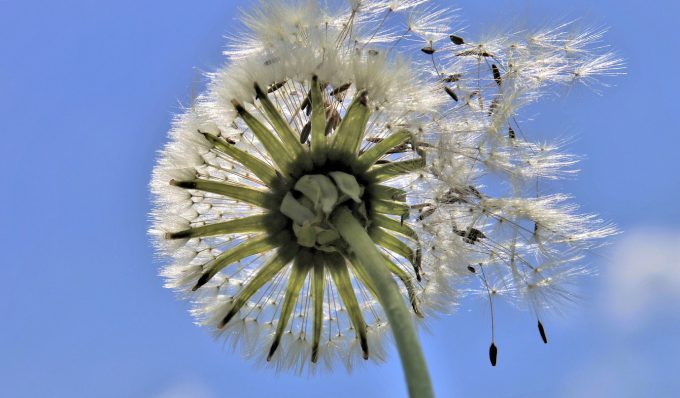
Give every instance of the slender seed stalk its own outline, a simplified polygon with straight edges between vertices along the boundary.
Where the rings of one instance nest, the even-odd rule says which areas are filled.
[[[349,209],[344,207],[337,209],[331,221],[341,236],[349,246],[353,254],[359,261],[355,266],[362,267],[365,275],[369,278],[377,293],[377,297],[387,316],[400,356],[409,392],[410,398],[433,398],[434,395],[427,367],[412,319],[395,282],[386,266],[382,256],[364,228],[354,217]]]

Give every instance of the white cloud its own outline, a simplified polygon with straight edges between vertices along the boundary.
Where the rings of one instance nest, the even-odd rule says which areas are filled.
[[[629,326],[642,325],[653,316],[666,312],[676,313],[680,303],[680,232],[660,229],[640,229],[623,234],[623,238],[615,247],[614,256],[603,271],[604,297],[605,310],[613,319]]]
[[[206,384],[196,380],[181,380],[175,383],[174,383],[167,387],[154,397],[156,398],[216,398],[217,396]]]

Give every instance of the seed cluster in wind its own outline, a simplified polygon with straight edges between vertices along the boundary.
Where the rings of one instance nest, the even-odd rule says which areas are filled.
[[[435,9],[426,0],[338,2],[326,8],[311,0],[263,2],[242,17],[245,28],[231,37],[226,66],[211,74],[207,90],[175,121],[150,182],[155,200],[151,232],[160,254],[171,260],[162,270],[167,286],[193,302],[193,315],[244,354],[278,368],[312,372],[342,363],[348,368],[361,359],[384,359],[384,332],[390,327],[357,257],[335,228],[337,210],[349,210],[384,256],[384,264],[401,289],[404,301],[418,320],[454,309],[463,294],[480,295],[489,301],[492,315],[494,300],[505,298],[535,312],[541,339],[548,341],[540,315],[573,297],[571,284],[589,271],[583,253],[615,231],[591,215],[579,214],[567,195],[552,192],[550,181],[575,174],[576,157],[561,152],[562,142],[536,142],[521,121],[521,109],[557,86],[582,82],[594,87],[598,76],[617,74],[622,62],[601,48],[601,30],[574,31],[570,23],[551,29],[506,33],[478,43],[463,35],[448,9]],[[490,357],[495,365],[497,353],[492,327]]]

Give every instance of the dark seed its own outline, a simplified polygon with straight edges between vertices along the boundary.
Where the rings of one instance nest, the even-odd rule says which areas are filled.
[[[303,128],[300,135],[300,143],[302,143],[302,144],[306,143],[311,131],[311,122],[308,121],[303,127]]]
[[[492,366],[496,366],[497,360],[497,355],[498,351],[497,348],[494,343],[492,343],[489,349],[489,354],[490,364],[491,362]]]
[[[454,227],[453,232],[462,237],[465,243],[473,244],[483,238],[486,238],[485,234],[481,231],[475,228],[469,228],[465,231],[459,230]]]
[[[454,35],[449,35],[451,42],[457,45],[461,45],[464,44],[464,39],[461,37]]]
[[[431,46],[429,46],[422,48],[421,51],[426,54],[430,55],[435,53],[435,49]]]
[[[327,136],[331,134],[335,129],[341,121],[341,117],[337,111],[333,109],[331,115],[327,117],[327,122],[325,131],[325,135]]]
[[[485,51],[483,51],[479,49],[472,49],[470,50],[463,51],[461,52],[456,54],[456,56],[475,56],[488,57],[492,57],[492,54],[489,53]]]
[[[468,271],[470,271],[472,273],[476,273],[476,272],[475,268],[471,266],[467,266]]]
[[[456,93],[451,89],[448,87],[444,87],[445,91],[453,100],[457,102],[458,101],[458,97]]]
[[[494,79],[499,87],[500,85],[501,87],[502,81],[500,72],[498,68],[495,64],[491,64],[493,65],[491,66]]]
[[[482,196],[481,192],[474,187],[475,186],[469,185],[468,188],[469,191],[475,196],[480,199],[482,198]]]
[[[311,112],[311,99],[310,101],[311,96],[311,92],[309,93],[308,93],[301,104],[300,108],[306,112],[308,116]]]
[[[538,320],[538,327],[540,335],[545,345],[546,343],[547,345],[547,337],[543,326],[540,320]]]
[[[500,97],[495,97],[491,102],[489,109],[488,115],[490,116],[494,115],[493,114],[496,110],[500,101]]]
[[[509,127],[508,132],[508,136],[510,139],[514,139],[516,138],[516,134],[513,128],[511,127]]]
[[[282,82],[275,83],[269,86],[267,92],[270,93],[274,92],[281,88],[282,87],[287,83],[286,81],[282,81]]]
[[[348,90],[351,85],[351,83],[346,83],[338,87],[331,91],[330,95],[336,96],[341,93],[347,90]]]
[[[460,75],[462,74],[451,74],[443,79],[444,82],[451,83],[459,81],[462,76]]]

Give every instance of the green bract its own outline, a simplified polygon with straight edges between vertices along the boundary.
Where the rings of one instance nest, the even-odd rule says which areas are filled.
[[[367,91],[358,92],[334,131],[328,128],[327,113],[320,82],[313,76],[309,93],[310,120],[309,131],[296,133],[265,91],[255,85],[256,105],[262,109],[265,120],[258,119],[236,100],[231,101],[240,118],[259,140],[272,164],[267,163],[237,148],[234,143],[211,134],[202,132],[211,150],[240,164],[263,182],[268,190],[235,184],[198,179],[170,181],[173,186],[217,194],[261,208],[262,214],[202,226],[166,234],[167,239],[192,238],[255,232],[256,236],[226,250],[204,265],[193,290],[199,290],[219,272],[240,260],[275,249],[276,253],[248,282],[234,299],[231,308],[218,324],[224,328],[257,291],[292,262],[290,274],[268,359],[274,355],[307,276],[311,274],[313,319],[313,341],[311,361],[316,363],[322,324],[325,273],[330,274],[360,342],[364,358],[370,357],[365,324],[349,272],[349,268],[374,296],[378,296],[376,283],[360,258],[365,254],[356,252],[348,237],[340,236],[358,226],[372,246],[382,248],[408,260],[420,281],[420,245],[416,233],[401,221],[408,216],[409,208],[404,190],[384,185],[390,180],[423,168],[425,164],[424,152],[414,152],[411,160],[390,162],[386,158],[394,148],[402,146],[413,138],[407,130],[399,130],[375,143],[367,151],[361,148],[370,114]],[[403,284],[415,314],[421,315],[410,276],[384,252],[377,257],[385,270]]]

